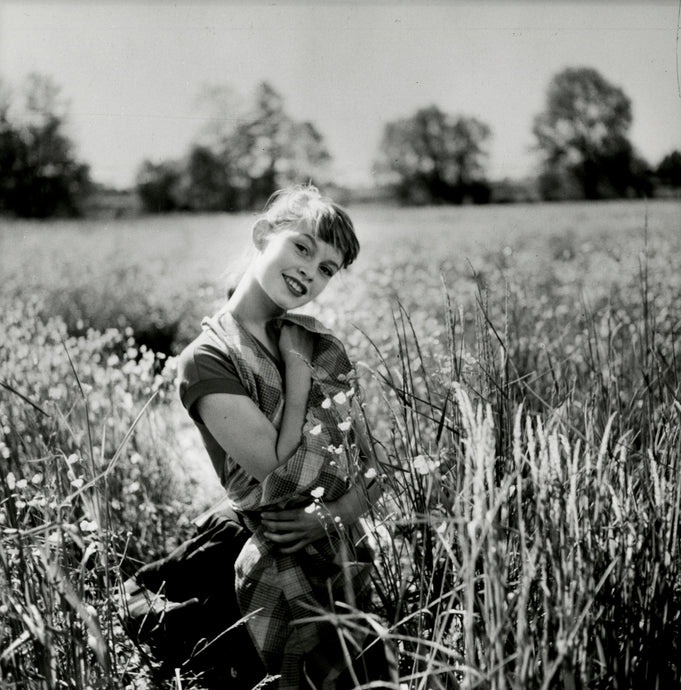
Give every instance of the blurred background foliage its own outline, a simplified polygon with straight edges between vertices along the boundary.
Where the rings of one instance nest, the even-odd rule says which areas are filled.
[[[67,132],[68,105],[61,97],[58,88],[49,78],[32,73],[18,92],[13,93],[6,89],[0,89],[0,212],[9,212],[21,217],[77,216],[82,213],[84,201],[92,190],[88,166],[77,160],[73,144]]]
[[[368,199],[397,202],[404,205],[505,203],[522,201],[668,197],[678,196],[681,189],[681,151],[671,151],[655,166],[644,160],[628,140],[633,118],[629,96],[594,69],[569,67],[554,76],[548,86],[543,110],[535,116],[532,130],[538,162],[536,174],[524,179],[491,179],[487,168],[487,150],[494,133],[484,121],[474,116],[444,112],[434,103],[418,109],[414,114],[385,123],[375,158],[373,189],[340,189],[333,186],[332,159],[322,134],[312,122],[293,118],[287,111],[283,95],[269,82],[259,83],[250,99],[244,99],[227,86],[206,87],[197,100],[204,120],[188,150],[177,160],[141,160],[133,190],[110,190],[92,180],[86,163],[78,159],[75,143],[69,133],[69,109],[56,84],[44,75],[32,74],[17,91],[5,85],[0,89],[0,213],[20,217],[35,217],[183,212],[233,212],[261,207],[273,191],[293,182],[310,181],[333,191],[344,202]]]

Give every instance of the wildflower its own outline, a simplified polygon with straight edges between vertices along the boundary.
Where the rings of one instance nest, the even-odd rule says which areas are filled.
[[[345,393],[341,391],[342,392],[340,392],[333,396],[333,400],[339,405],[344,405],[347,401],[347,397]]]
[[[322,430],[322,424],[318,424],[309,430],[309,434],[312,436],[316,436],[320,434]]]
[[[331,400],[328,397],[324,399],[325,400],[321,403],[321,407],[324,409],[330,409],[332,404]]]
[[[345,420],[347,421],[342,422],[337,425],[339,429],[343,432],[345,432],[349,430],[351,426],[351,421],[349,420]]]
[[[31,480],[31,484],[37,485],[41,484],[43,480],[43,474],[41,473],[37,473],[35,474],[34,474]]]
[[[16,479],[14,474],[11,471],[7,473],[6,478],[6,482],[8,487],[10,491],[14,490],[16,486]]]
[[[22,490],[26,488],[28,483],[26,479],[22,478],[16,482],[16,488],[20,490]]]
[[[436,467],[436,463],[431,460],[423,455],[419,455],[414,458],[413,463],[414,468],[417,473],[422,475],[426,475],[432,472]]]
[[[89,604],[85,606],[85,609],[91,618],[98,618],[98,615],[97,611],[93,606]]]
[[[86,532],[92,532],[97,530],[98,526],[96,522],[92,520],[83,519],[79,524],[81,531]]]
[[[364,475],[366,479],[371,480],[377,477],[377,473],[376,469],[372,467],[367,470]]]
[[[324,487],[319,486],[321,487],[317,487],[311,491],[311,494],[315,499],[319,499],[324,495],[325,491]]]
[[[84,480],[82,476],[80,477],[76,477],[70,481],[72,486],[78,489],[82,487],[84,483]]]

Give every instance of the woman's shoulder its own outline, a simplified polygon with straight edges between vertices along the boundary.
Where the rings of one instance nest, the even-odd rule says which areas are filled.
[[[233,359],[230,351],[223,339],[219,338],[213,330],[204,326],[195,338],[183,348],[178,357],[178,369],[182,371],[200,366],[219,364],[231,368]]]
[[[313,333],[335,337],[335,335],[332,330],[327,327],[316,318],[306,314],[288,313],[279,318],[283,322],[289,322],[300,326]]]

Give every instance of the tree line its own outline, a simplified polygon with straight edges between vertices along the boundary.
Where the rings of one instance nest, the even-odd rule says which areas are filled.
[[[405,204],[482,203],[532,198],[547,200],[651,197],[661,188],[681,188],[681,151],[671,151],[654,169],[637,153],[628,138],[632,120],[631,101],[623,91],[592,68],[568,68],[555,75],[548,85],[544,109],[535,116],[532,126],[540,166],[531,186],[512,181],[501,184],[490,180],[487,171],[488,148],[493,133],[488,125],[476,117],[445,112],[435,105],[419,108],[413,115],[385,123],[374,166],[375,180],[394,198]],[[200,104],[208,110],[203,127],[182,157],[158,162],[142,161],[134,185],[143,208],[148,212],[191,211],[235,211],[260,207],[273,191],[292,182],[310,180],[322,187],[332,184],[331,157],[321,133],[312,122],[295,120],[286,110],[283,96],[268,82],[259,83],[251,101],[244,104],[225,86],[205,90]],[[0,89],[0,211],[27,218],[82,214],[87,207],[87,198],[96,190],[87,165],[78,159],[68,133],[68,107],[50,78],[33,74],[16,95],[6,88]]]

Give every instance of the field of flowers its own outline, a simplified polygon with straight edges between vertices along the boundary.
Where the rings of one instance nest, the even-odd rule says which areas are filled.
[[[351,208],[363,249],[356,264],[333,284],[311,311],[340,335],[356,362],[367,421],[391,459],[385,475],[386,497],[372,524],[379,557],[375,610],[353,616],[393,643],[399,658],[400,688],[475,688],[506,689],[676,687],[681,683],[681,555],[681,363],[677,346],[681,324],[681,203],[661,201],[419,209]],[[201,317],[217,308],[244,262],[252,217],[246,214],[56,223],[2,222],[0,241],[0,686],[11,688],[203,687],[184,667],[165,677],[123,631],[115,604],[122,581],[141,563],[166,553],[191,530],[191,519],[219,496],[219,488],[174,392],[174,355],[194,336]]]

